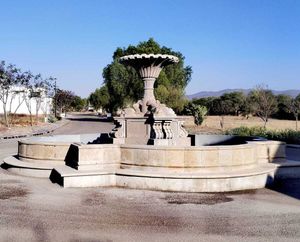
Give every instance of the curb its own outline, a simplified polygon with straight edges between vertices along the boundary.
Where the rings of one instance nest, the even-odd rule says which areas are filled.
[[[289,148],[296,149],[300,149],[300,145],[296,144],[287,144],[286,147]]]
[[[34,136],[39,136],[51,133],[55,131],[57,129],[61,127],[62,127],[70,122],[69,120],[64,120],[65,122],[62,121],[60,124],[53,128],[52,129],[50,128],[47,130],[42,131],[42,130],[26,134],[18,135],[2,136],[0,136],[0,140],[6,140],[13,139],[24,138]]]

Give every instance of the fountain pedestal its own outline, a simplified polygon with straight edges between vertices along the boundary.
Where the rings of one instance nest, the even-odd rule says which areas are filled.
[[[191,142],[185,129],[182,127],[183,123],[182,121],[175,118],[165,117],[147,117],[149,118],[141,117],[115,117],[116,127],[111,134],[114,138],[112,143],[118,144],[122,144],[161,145],[186,146],[190,146]]]
[[[170,108],[156,100],[154,94],[154,83],[163,67],[172,64],[176,63],[179,61],[177,57],[170,55],[138,54],[136,55],[129,55],[120,58],[120,62],[126,65],[129,65],[135,68],[144,82],[144,94],[142,100],[140,100],[131,107],[123,109],[120,116],[115,118],[116,126],[111,134],[113,138],[113,143],[122,144],[144,144],[157,145],[190,146],[191,142],[187,132],[184,130],[182,121],[177,119],[175,112]]]

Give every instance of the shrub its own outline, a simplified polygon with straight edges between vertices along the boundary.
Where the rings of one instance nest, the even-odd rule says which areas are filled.
[[[189,103],[189,105],[185,107],[185,113],[189,114],[194,116],[194,121],[196,125],[201,125],[204,120],[205,117],[208,111],[206,107],[204,106],[198,105],[191,103]]]
[[[300,131],[290,130],[292,129],[280,130],[267,130],[266,128],[260,127],[245,127],[243,126],[241,127],[228,130],[224,133],[229,135],[250,136],[257,136],[266,138],[270,140],[284,141],[285,142],[291,144],[300,144]]]
[[[54,123],[58,120],[57,119],[54,115],[49,115],[48,118],[48,122],[50,123]]]

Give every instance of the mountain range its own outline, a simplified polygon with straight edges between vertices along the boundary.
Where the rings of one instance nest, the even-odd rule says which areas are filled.
[[[237,92],[242,92],[246,95],[253,89],[223,89],[225,90],[215,91],[202,91],[194,94],[188,95],[187,96],[188,99],[198,98],[209,97],[218,97],[224,94],[224,93]],[[284,90],[280,91],[276,90],[270,90],[272,91],[274,95],[280,95],[278,94],[288,95],[292,97],[295,97],[300,94],[300,90],[290,89],[292,90]]]

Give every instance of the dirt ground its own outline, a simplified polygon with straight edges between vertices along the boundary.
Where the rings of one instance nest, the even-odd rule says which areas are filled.
[[[224,126],[223,131],[226,130],[236,128],[241,126],[252,127],[258,126],[263,128],[263,122],[260,118],[256,117],[250,117],[248,118],[240,116],[224,116]],[[192,126],[188,125],[186,126],[187,130],[191,133],[221,133],[222,131],[220,124],[221,118],[220,116],[207,116],[201,126]],[[267,125],[267,129],[276,130],[295,129],[296,122],[292,120],[287,120],[269,119]]]

